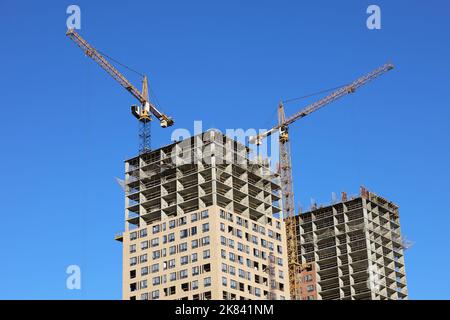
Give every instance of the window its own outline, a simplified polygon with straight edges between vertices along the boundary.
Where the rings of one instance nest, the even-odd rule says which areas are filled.
[[[204,278],[204,287],[208,287],[211,286],[211,277],[206,277],[208,278]]]
[[[151,267],[152,274],[153,273],[155,273],[159,271],[159,264],[157,263],[158,264],[153,264]]]
[[[170,272],[169,279],[171,281],[175,281],[177,279],[176,274],[176,272],[172,272],[171,274]]]
[[[169,242],[173,242],[175,240],[175,236],[174,233],[170,233],[168,236],[168,240]]]
[[[185,230],[180,230],[180,239],[184,239],[184,238],[188,237],[189,233],[188,235],[188,229],[183,229]]]
[[[305,275],[304,278],[304,282],[309,282],[313,280],[313,278],[311,274],[307,274],[309,275]]]
[[[179,219],[179,226],[185,225],[187,222],[187,221],[186,217],[182,217],[180,218]]]
[[[210,230],[209,227],[209,223],[206,223],[202,225],[202,231],[204,232],[208,232]]]
[[[152,291],[151,295],[153,300],[159,299],[159,290],[154,290],[156,291]]]
[[[131,232],[130,235],[130,240],[134,240],[137,239],[137,232]]]
[[[220,237],[221,243],[222,245],[226,245],[226,238],[223,236]]]
[[[184,269],[180,271],[180,279],[183,279],[188,277],[188,273],[187,269]]]
[[[265,228],[261,226],[259,228],[259,232],[264,235],[265,235]]]
[[[230,265],[229,268],[229,274],[231,275],[235,275],[236,274],[236,270],[235,267]]]
[[[261,296],[261,290],[259,288],[255,287],[255,295],[259,297]]]
[[[141,255],[140,258],[140,263],[144,263],[147,262],[147,254],[143,254],[145,255]]]
[[[239,268],[238,273],[239,277],[246,279],[244,278],[246,278],[246,274],[244,270],[240,269]]]
[[[148,267],[142,267],[141,270],[141,276],[147,275],[148,273]]]
[[[149,294],[147,293],[142,293],[141,296],[140,300],[148,300],[149,296]]]
[[[131,270],[130,273],[130,278],[132,279],[136,277],[136,270]]]
[[[197,227],[195,226],[194,225],[191,229],[191,236],[198,234],[197,233]]]
[[[140,289],[144,289],[147,288],[147,280],[144,280],[140,281]]]
[[[222,272],[225,272],[226,274],[228,267],[227,269],[227,264],[223,263],[222,263],[221,267],[222,265],[222,270],[221,268]]]
[[[188,242],[183,242],[185,243],[181,243],[179,246],[179,252],[182,252],[187,251],[188,248],[187,243]]]
[[[225,231],[225,224],[224,223],[220,223],[220,229],[221,231]]]
[[[172,246],[170,246],[169,249],[169,254],[171,255],[176,253],[176,246],[174,245]]]
[[[160,225],[156,225],[152,227],[152,233],[155,234],[159,232],[160,232]]]
[[[210,258],[210,250],[208,249],[209,250],[204,250],[203,253],[203,259],[207,259]]]
[[[227,286],[227,278],[226,277],[222,277],[222,284],[223,286]]]
[[[171,220],[170,222],[169,220],[169,229],[172,229],[176,227],[176,221],[175,220]]]
[[[182,256],[180,259],[181,266],[182,265],[188,264],[189,260],[189,256],[187,254],[186,256]]]
[[[146,237],[147,235],[147,229],[144,229],[140,230],[140,237]]]
[[[199,266],[196,266],[192,267],[192,276],[194,276],[199,275],[200,271],[200,270]]]
[[[267,247],[267,241],[265,239],[261,239],[261,246],[265,248]]]
[[[133,245],[130,245],[129,253],[135,253],[136,251],[136,244],[131,244]]]
[[[235,240],[229,239],[228,244],[229,242],[229,247],[234,249],[234,241]]]
[[[195,213],[191,214],[191,222],[196,222],[198,219],[198,213]]]
[[[198,248],[199,244],[199,243],[198,239],[194,239],[196,240],[192,240],[191,243],[191,248],[193,249]]]
[[[137,264],[137,257],[131,257],[130,260],[130,266],[133,266]]]
[[[192,253],[191,256],[191,262],[195,262],[198,261],[198,254],[196,253]]]
[[[155,285],[159,285],[161,283],[161,279],[158,275],[158,277],[154,277],[152,280],[152,284]]]
[[[235,280],[231,280],[230,282],[230,286],[232,289],[236,289],[237,287],[237,282]]]
[[[168,261],[168,265],[169,269],[172,268],[176,267],[175,266],[175,259],[172,259]]]
[[[161,256],[161,254],[159,250],[155,251],[153,251],[152,256],[154,260],[160,258]]]
[[[236,235],[238,238],[242,238],[242,230],[238,229],[236,229]]]
[[[210,243],[210,237],[208,236],[204,237],[202,239],[202,243],[203,247],[205,245],[209,245]]]
[[[142,241],[141,244],[141,250],[144,250],[148,248],[148,241]]]
[[[198,280],[194,280],[196,281],[192,281],[191,286],[191,290],[195,290],[198,289]]]
[[[209,217],[209,213],[208,210],[205,210],[201,212],[201,219],[204,219]]]
[[[314,285],[311,284],[306,287],[306,291],[310,292],[314,291]]]
[[[159,238],[155,238],[151,240],[151,247],[154,247],[159,245]]]
[[[233,252],[229,252],[229,260],[231,261],[235,261],[236,259],[235,254]]]
[[[283,262],[281,258],[277,258],[277,263],[279,266],[283,266]]]
[[[224,259],[226,259],[227,255],[226,257],[226,251],[222,249],[221,252],[221,257]]]

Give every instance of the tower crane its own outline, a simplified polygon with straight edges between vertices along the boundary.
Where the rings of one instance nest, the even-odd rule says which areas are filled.
[[[164,128],[174,125],[173,119],[169,117],[156,108],[156,106],[150,102],[148,94],[148,79],[146,75],[143,75],[142,84],[142,91],[140,91],[134,86],[97,50],[84,39],[73,29],[69,29],[65,34],[72,40],[84,51],[86,55],[92,59],[114,79],[137,99],[140,105],[131,105],[131,113],[139,120],[139,134],[140,142],[139,150],[140,154],[150,151],[151,142],[150,125],[152,118],[152,113],[160,122],[160,126]]]
[[[299,299],[300,295],[300,286],[299,275],[305,266],[299,263],[298,258],[297,235],[297,231],[295,219],[295,213],[291,157],[289,137],[288,129],[290,125],[302,118],[347,95],[354,92],[363,85],[393,69],[394,65],[387,63],[376,69],[364,76],[359,78],[347,85],[341,87],[322,99],[311,104],[286,119],[283,103],[281,101],[278,107],[278,124],[272,128],[255,136],[250,137],[249,142],[252,144],[260,145],[264,139],[276,132],[279,132],[279,164],[281,180],[283,215],[286,225],[287,249],[289,275],[290,291],[291,299]]]

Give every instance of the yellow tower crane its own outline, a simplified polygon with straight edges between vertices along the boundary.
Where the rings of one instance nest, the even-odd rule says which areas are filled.
[[[297,228],[295,220],[294,194],[293,190],[292,171],[289,137],[288,130],[289,126],[298,120],[314,112],[336,100],[348,94],[353,93],[360,87],[383,74],[393,69],[393,64],[387,63],[364,76],[347,85],[341,87],[324,98],[309,105],[286,119],[283,102],[278,105],[278,124],[271,129],[250,138],[249,142],[253,144],[260,145],[264,139],[276,132],[279,132],[279,160],[282,194],[283,218],[286,224],[287,244],[287,249],[289,274],[290,294],[291,298],[296,300],[300,298],[300,284],[299,275],[304,266],[298,261],[297,232]]]
[[[143,75],[142,84],[142,92],[140,91],[127,80],[109,61],[85,40],[73,29],[69,29],[65,34],[72,40],[84,51],[86,55],[92,59],[114,79],[140,102],[140,106],[135,105],[131,106],[131,112],[139,121],[139,133],[140,143],[139,152],[144,153],[150,151],[151,142],[150,127],[150,122],[152,119],[152,113],[160,122],[161,127],[165,128],[173,125],[174,121],[169,117],[160,111],[150,102],[148,94],[148,79],[146,75]]]

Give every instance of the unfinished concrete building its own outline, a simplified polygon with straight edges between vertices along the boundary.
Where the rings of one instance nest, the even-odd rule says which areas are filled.
[[[289,290],[285,243],[285,226],[280,214],[281,197],[279,176],[270,171],[267,164],[252,161],[248,159],[249,148],[213,130],[135,157],[125,161],[125,231],[115,237],[123,243],[123,299],[289,299]]]
[[[296,217],[299,231],[298,247],[299,260],[302,266],[302,271],[300,275],[302,299],[321,299],[325,300],[334,299],[359,299],[376,300],[397,299],[402,300],[408,298],[405,272],[404,249],[404,243],[402,239],[397,205],[361,187],[360,195],[349,199],[344,192],[341,202],[319,207],[315,206],[308,212],[302,213]]]

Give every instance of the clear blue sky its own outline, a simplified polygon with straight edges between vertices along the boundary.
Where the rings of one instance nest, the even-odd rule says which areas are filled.
[[[275,122],[274,111],[279,100],[298,96],[346,83],[391,59],[397,68],[357,92],[298,122],[291,128],[296,198],[307,207],[312,197],[319,202],[329,202],[332,192],[357,193],[360,184],[400,204],[403,233],[416,244],[406,253],[407,280],[411,299],[450,298],[449,249],[450,196],[449,109],[449,3],[445,1],[229,1],[127,1],[125,5],[114,1],[76,1],[82,11],[82,35],[101,50],[147,74],[164,110],[174,116],[177,128],[192,128],[194,120],[202,120],[205,128],[264,128]],[[114,234],[123,230],[123,193],[113,177],[123,177],[123,160],[134,155],[137,149],[137,124],[128,111],[134,100],[65,36],[68,1],[22,1],[2,0],[0,4],[1,71],[0,75],[2,179],[0,186],[2,239],[0,243],[0,298],[117,299],[121,298],[121,245],[113,240]],[[72,263],[82,267],[82,291],[67,291],[65,269]],[[365,25],[367,5],[379,4],[382,10],[382,30],[370,32]],[[169,143],[171,132],[154,127],[153,146]],[[293,113],[308,101],[287,105],[287,113]],[[138,83],[138,78],[130,74],[131,81]]]

